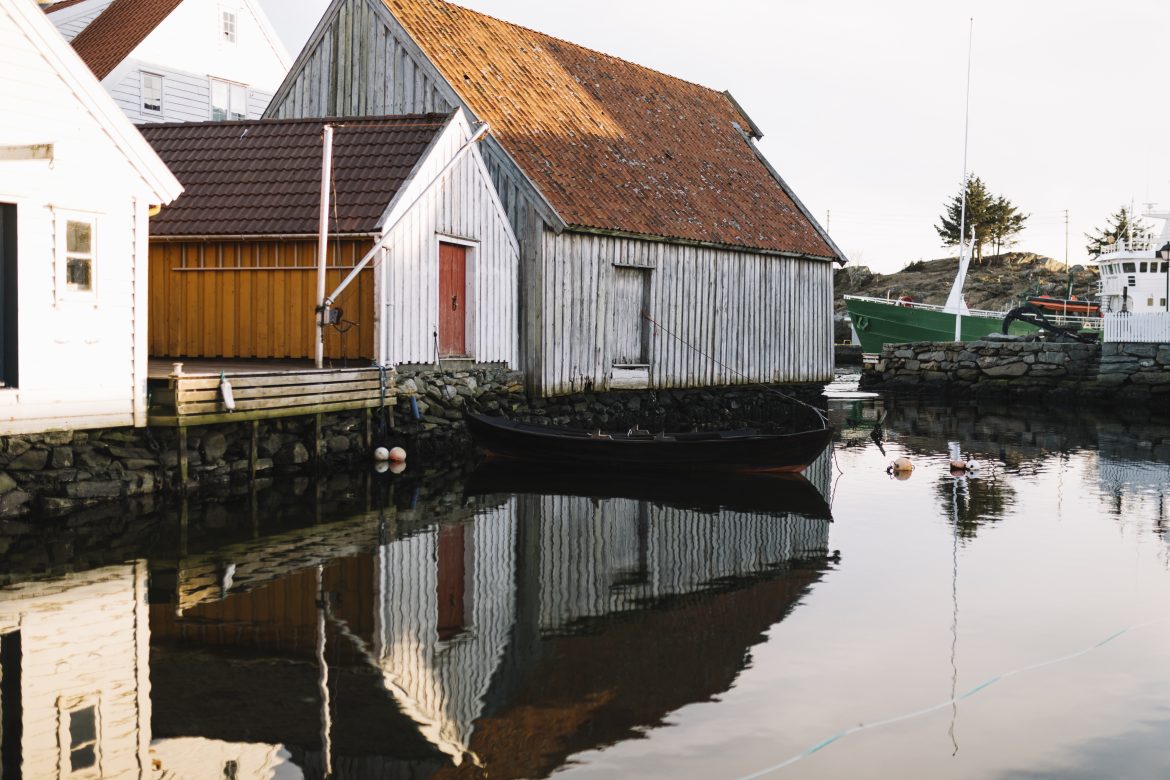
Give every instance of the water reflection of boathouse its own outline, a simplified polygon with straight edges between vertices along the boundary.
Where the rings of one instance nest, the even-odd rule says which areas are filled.
[[[313,567],[191,606],[178,617],[157,613],[159,714],[165,734],[225,739],[233,731],[258,742],[287,744],[295,761],[314,777],[328,761],[336,772],[388,771],[401,777],[438,770],[478,773],[487,764],[495,776],[537,776],[549,773],[575,752],[629,737],[687,703],[708,699],[726,690],[747,662],[747,653],[769,627],[783,619],[828,565],[828,519],[787,512],[687,508],[632,498],[522,495],[479,500],[460,510],[437,512],[430,528],[367,549],[375,552],[326,563],[318,579]],[[324,618],[332,704],[328,737],[309,733],[321,714],[310,693],[319,606]],[[198,664],[205,678],[228,677],[241,686],[237,711],[216,713],[181,685]],[[252,663],[247,674],[224,669],[242,662],[232,655],[244,651],[303,662],[278,674],[267,665]],[[812,476],[827,484],[828,463]]]

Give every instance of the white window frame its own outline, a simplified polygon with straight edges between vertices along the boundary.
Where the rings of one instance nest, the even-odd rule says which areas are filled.
[[[157,116],[162,117],[165,111],[164,94],[164,78],[161,74],[145,71],[141,71],[141,98],[140,102],[141,106],[141,110],[144,115]],[[146,95],[148,79],[158,79],[158,109],[148,107]]]
[[[72,301],[96,304],[98,297],[99,233],[100,229],[99,215],[95,213],[61,209],[53,209],[55,237],[54,277],[57,302]],[[90,289],[80,289],[70,286],[68,282],[68,263],[71,256],[82,257],[83,253],[69,252],[67,243],[69,222],[81,222],[88,223],[90,227],[90,250],[87,258],[90,264]]]
[[[58,718],[58,736],[59,750],[58,777],[85,780],[102,777],[102,721],[99,695],[92,694],[87,696],[73,697],[62,697],[57,700]],[[71,730],[71,714],[92,707],[94,710],[94,737],[93,741],[94,765],[74,771],[72,767],[72,755],[73,749]]]
[[[249,91],[248,87],[241,83],[213,77],[209,77],[209,117],[214,121],[238,121],[247,119],[248,115]],[[224,118],[216,118],[215,90],[217,85],[222,85],[227,91],[227,103]],[[242,109],[233,116],[234,101],[233,95],[239,95],[242,103],[238,108]]]
[[[219,12],[219,33],[220,39],[224,44],[234,46],[237,42],[238,38],[239,20],[239,14],[237,10],[233,8],[220,7]]]

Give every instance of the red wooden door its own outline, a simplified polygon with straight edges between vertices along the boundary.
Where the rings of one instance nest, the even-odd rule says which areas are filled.
[[[439,254],[439,320],[438,327],[440,357],[467,356],[466,339],[466,247],[441,242]]]

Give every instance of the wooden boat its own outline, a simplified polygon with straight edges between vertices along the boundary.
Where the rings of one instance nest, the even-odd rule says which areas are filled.
[[[506,419],[465,412],[464,418],[473,439],[490,456],[522,460],[584,465],[609,469],[635,468],[653,470],[687,469],[730,472],[801,472],[830,445],[834,431],[830,428],[787,434],[761,434],[753,430],[722,432],[660,433],[638,430],[621,433],[576,430],[528,424]]]
[[[470,496],[502,494],[576,496],[604,499],[621,498],[698,511],[711,512],[723,509],[742,512],[796,513],[807,517],[831,520],[831,509],[817,488],[802,475],[793,473],[750,473],[716,472],[697,480],[691,472],[661,473],[650,475],[629,469],[617,471],[588,468],[567,469],[550,464],[530,463],[515,460],[491,459],[480,464],[465,486],[465,494]]]

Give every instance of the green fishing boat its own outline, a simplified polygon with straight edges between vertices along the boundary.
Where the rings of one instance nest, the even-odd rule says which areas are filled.
[[[939,305],[929,305],[906,300],[897,300],[845,295],[844,301],[856,335],[864,353],[880,353],[884,344],[924,341],[939,342],[955,342],[955,313]],[[1006,312],[967,309],[962,313],[960,323],[961,341],[976,341],[993,332],[1000,332]],[[1038,332],[1036,326],[1017,320],[1008,328],[1011,334],[1026,334]]]

